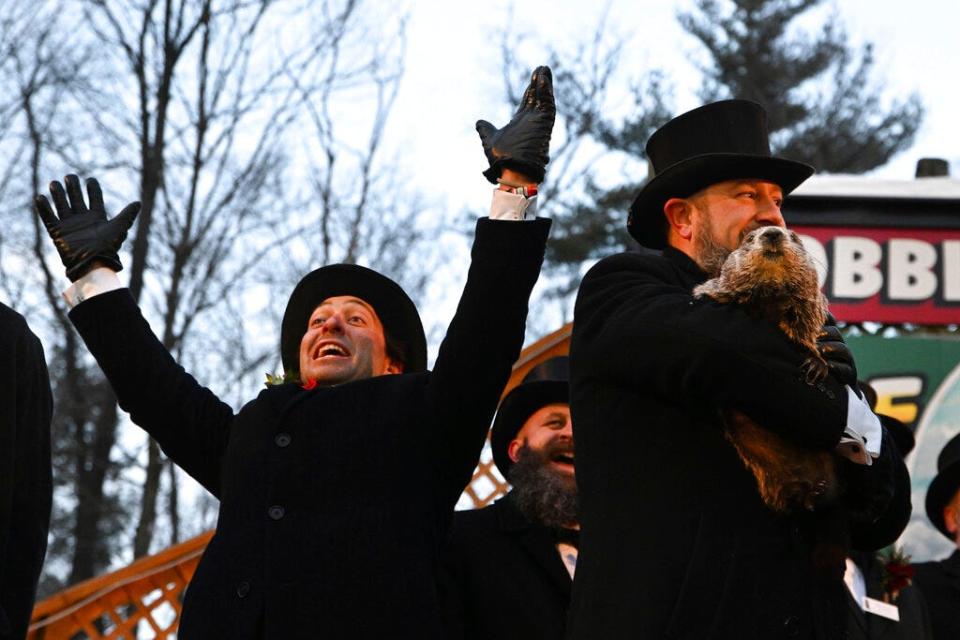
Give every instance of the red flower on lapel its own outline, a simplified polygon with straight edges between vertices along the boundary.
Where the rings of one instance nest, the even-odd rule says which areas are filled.
[[[316,380],[312,379],[310,379],[305,383],[301,385],[304,390],[310,390],[314,389],[317,385],[317,384]]]
[[[890,603],[895,602],[901,590],[907,586],[911,585],[914,574],[914,568],[910,565],[911,557],[901,549],[893,546],[885,553],[877,554],[884,570],[884,574],[881,579],[884,590],[884,601]]]

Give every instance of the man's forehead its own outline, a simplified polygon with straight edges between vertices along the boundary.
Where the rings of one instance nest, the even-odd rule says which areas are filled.
[[[555,415],[566,416],[570,414],[569,403],[554,403],[540,407],[530,415],[524,425],[533,423],[537,421],[550,418]]]
[[[723,191],[733,190],[745,186],[754,187],[754,188],[762,186],[778,191],[782,191],[782,188],[777,184],[766,179],[754,178],[738,178],[712,184],[707,187],[702,191],[716,190]]]
[[[319,303],[312,312],[315,313],[319,310],[326,307],[340,307],[353,305],[362,307],[370,311],[375,313],[373,306],[361,298],[354,296],[345,295],[343,296],[334,296],[327,298]]]

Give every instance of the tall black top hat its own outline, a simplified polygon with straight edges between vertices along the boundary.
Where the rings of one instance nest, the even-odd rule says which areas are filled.
[[[401,351],[398,355],[403,362],[405,374],[426,371],[427,352],[425,334],[416,306],[399,285],[392,280],[373,270],[354,264],[335,264],[316,269],[302,278],[290,296],[281,325],[281,356],[284,369],[288,374],[299,373],[299,346],[311,314],[317,306],[327,298],[345,295],[356,296],[372,306],[384,328],[385,337]]]
[[[505,479],[513,463],[507,452],[510,442],[514,439],[529,417],[539,409],[550,404],[569,404],[569,372],[568,357],[560,356],[546,361],[535,367],[527,374],[521,384],[514,388],[503,400],[498,409],[491,432],[491,447],[495,464]]]
[[[935,527],[944,535],[953,542],[954,536],[947,530],[943,515],[943,510],[960,488],[960,434],[956,434],[943,448],[938,456],[937,465],[938,473],[929,486],[926,496],[925,505],[928,518]]]
[[[663,205],[672,197],[687,197],[712,184],[739,178],[764,179],[779,185],[785,196],[813,174],[815,168],[803,163],[772,156],[769,147],[766,112],[759,104],[744,100],[729,100],[708,104],[674,118],[652,134],[646,146],[650,176],[631,206],[627,226],[632,236],[644,246],[657,249],[665,247],[666,239]]]

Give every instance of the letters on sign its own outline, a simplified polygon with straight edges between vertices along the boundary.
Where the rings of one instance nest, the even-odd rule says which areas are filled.
[[[821,285],[830,302],[831,311],[840,320],[848,322],[864,322],[931,324],[960,324],[960,230],[813,227],[793,226],[818,266]]]

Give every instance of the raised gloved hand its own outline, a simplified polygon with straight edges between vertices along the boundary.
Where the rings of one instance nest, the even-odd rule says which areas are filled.
[[[546,166],[549,161],[549,144],[556,113],[551,72],[548,66],[540,66],[534,70],[529,84],[523,95],[522,103],[509,123],[500,130],[485,120],[479,120],[476,125],[490,167],[482,173],[490,182],[496,184],[504,169],[510,169],[526,175],[536,183],[543,182]]]
[[[118,251],[140,209],[140,202],[130,203],[116,216],[107,221],[101,188],[96,180],[90,177],[86,183],[90,207],[85,204],[79,178],[72,174],[65,177],[66,190],[57,180],[50,183],[50,191],[56,210],[56,215],[45,196],[38,194],[35,198],[36,211],[54,242],[66,269],[66,275],[72,281],[76,281],[91,269],[94,261],[99,259],[116,272],[122,269]]]
[[[827,363],[830,371],[842,384],[849,385],[859,394],[858,380],[856,367],[853,357],[840,332],[832,315],[828,314],[827,321],[817,339],[817,347],[820,354]]]

